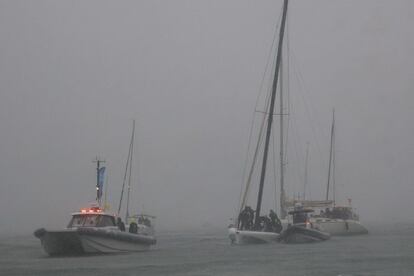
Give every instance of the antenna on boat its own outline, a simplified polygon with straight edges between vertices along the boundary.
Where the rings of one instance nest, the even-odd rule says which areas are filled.
[[[263,193],[263,189],[266,172],[267,158],[268,154],[272,123],[273,120],[275,99],[278,81],[279,76],[279,72],[281,60],[281,54],[282,50],[284,33],[286,17],[288,5],[288,0],[284,0],[282,20],[280,29],[276,62],[274,77],[273,81],[271,98],[268,117],[266,137],[264,148],[264,152],[263,157],[262,166],[258,196],[256,211],[255,224],[255,228],[258,228],[260,224],[260,215],[261,205]]]
[[[105,167],[100,167],[101,163],[105,163],[105,160],[100,160],[97,156],[93,162],[92,160],[92,162],[97,164],[96,171],[97,175],[96,188],[97,193],[96,200],[97,200],[99,205],[100,205],[103,191],[102,192],[103,186]]]

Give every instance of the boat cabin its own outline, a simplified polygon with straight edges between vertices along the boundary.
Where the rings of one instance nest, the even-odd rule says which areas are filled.
[[[103,210],[97,207],[91,207],[93,208],[82,209],[78,212],[72,214],[72,218],[68,224],[67,228],[88,227],[116,227],[116,223],[115,216],[110,214],[104,213]]]
[[[331,209],[332,210],[325,211],[325,216],[329,218],[336,219],[341,219],[345,220],[350,219],[355,219],[355,215],[351,207],[346,207],[336,206]]]

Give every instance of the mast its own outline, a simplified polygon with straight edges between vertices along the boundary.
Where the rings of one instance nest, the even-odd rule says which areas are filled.
[[[258,196],[256,210],[255,227],[258,228],[260,221],[261,201],[262,203],[263,187],[265,178],[267,161],[268,152],[271,133],[271,129],[273,120],[273,116],[275,100],[276,93],[279,74],[279,70],[281,61],[281,54],[283,42],[284,33],[286,17],[288,5],[288,0],[284,0],[283,8],[283,12],[280,30],[279,36],[278,49],[274,77],[273,81],[271,98],[269,111],[265,144],[264,151],[262,166]]]
[[[131,192],[131,179],[132,171],[133,153],[134,138],[135,128],[135,120],[133,120],[133,124],[131,140],[130,147],[130,151],[129,170],[128,187],[127,198],[126,209],[125,220],[126,224],[128,222],[129,212],[130,190]]]
[[[334,128],[333,136],[332,149],[332,179],[333,197],[333,204],[335,207],[336,203],[336,193],[335,176],[335,158],[335,145],[336,139],[335,135],[336,129]]]
[[[333,149],[334,133],[335,115],[335,110],[333,109],[331,132],[330,147],[329,161],[328,170],[328,177],[326,193],[326,200],[330,199],[329,198],[329,191],[331,175],[331,170],[333,153]]]
[[[119,216],[121,209],[123,197],[124,191],[128,173],[128,169],[130,168],[129,164],[131,159],[132,151],[133,138],[133,134],[132,134],[130,143],[129,148],[125,170],[124,174],[122,187],[119,204],[118,207],[118,216]],[[132,131],[134,134],[135,125],[135,121],[133,121],[133,131]]]
[[[308,166],[309,150],[309,142],[307,142],[306,154],[305,161],[305,165],[304,182],[303,199],[304,201],[306,198],[306,190],[308,178]]]
[[[283,59],[281,55],[280,68],[281,66],[280,73],[280,201],[280,215],[282,219],[286,217],[285,202],[284,178],[284,133],[283,100]],[[279,50],[282,51],[282,48]]]

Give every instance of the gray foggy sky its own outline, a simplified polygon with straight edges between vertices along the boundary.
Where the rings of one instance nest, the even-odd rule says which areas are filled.
[[[95,170],[92,161],[96,155],[106,158],[109,176],[109,198],[113,208],[119,197],[130,135],[131,119],[137,119],[137,132],[132,205],[157,216],[157,228],[168,229],[200,226],[206,223],[225,227],[237,207],[252,115],[281,7],[282,1],[203,0],[145,1],[1,1],[0,8],[0,232],[29,232],[40,226],[59,227],[66,225],[70,213],[94,200]],[[312,197],[322,196],[326,178],[331,110],[335,106],[337,121],[337,181],[339,198],[351,197],[363,221],[413,219],[414,175],[414,125],[412,121],[414,110],[413,56],[414,48],[414,3],[410,0],[389,1],[383,0],[348,1],[316,0],[292,0],[289,7],[288,36],[292,64],[290,82],[291,123],[289,141],[287,186],[290,194],[300,192],[303,179],[303,159],[306,142],[310,143],[309,179]],[[265,188],[268,203],[273,191],[270,183]]]

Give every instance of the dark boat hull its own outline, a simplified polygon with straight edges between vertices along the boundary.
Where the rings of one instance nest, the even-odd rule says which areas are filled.
[[[69,229],[57,231],[48,231],[42,228],[35,231],[34,235],[41,240],[42,246],[46,253],[52,256],[61,255],[103,254],[108,253],[133,252],[148,250],[150,246],[156,243],[155,237],[147,236],[125,232],[94,228],[89,228]]]
[[[280,238],[279,236],[279,241],[285,243],[311,243],[324,241],[330,239],[330,234],[313,228],[307,228],[303,226],[300,226],[294,225],[289,227],[281,233]]]

